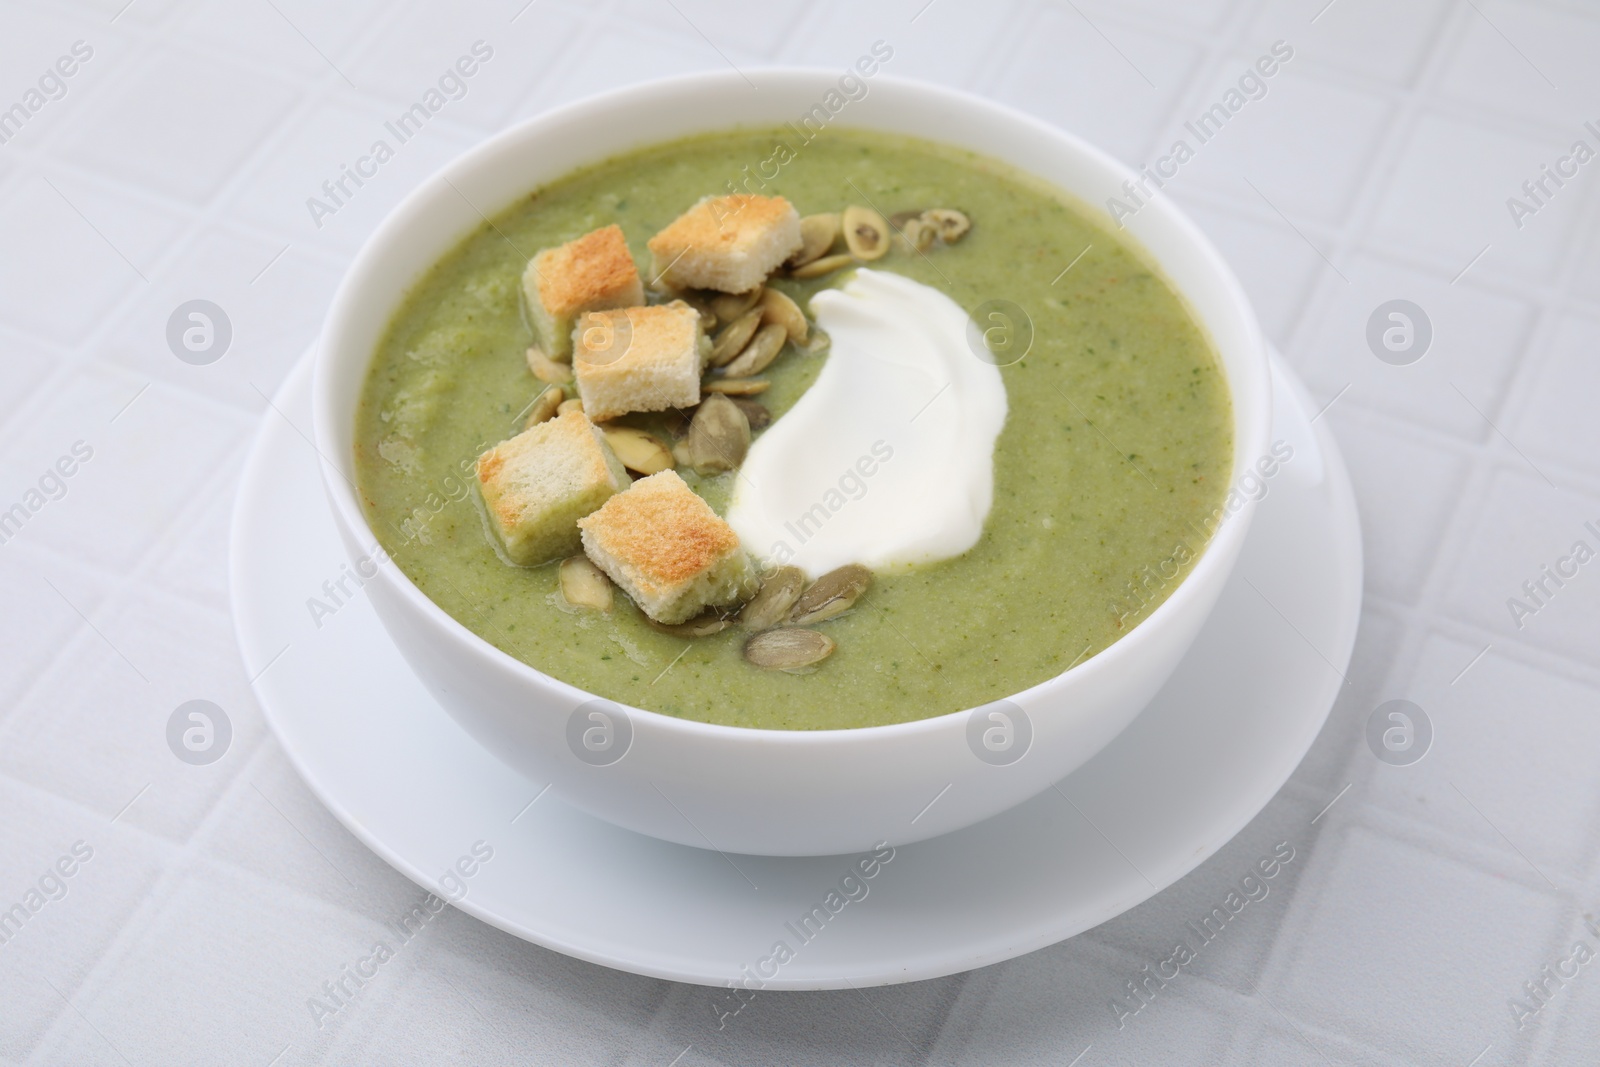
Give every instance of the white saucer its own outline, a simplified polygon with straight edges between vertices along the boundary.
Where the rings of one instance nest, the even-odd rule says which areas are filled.
[[[286,381],[255,443],[234,513],[230,551],[232,598],[238,638],[264,712],[286,752],[313,791],[354,834],[407,877],[442,895],[438,879],[481,840],[494,850],[456,907],[520,938],[596,963],[658,978],[721,985],[769,954],[781,939],[795,952],[765,988],[817,989],[923,980],[1001,961],[1076,935],[1138,904],[1205,861],[1262,809],[1302,758],[1327,717],[1354,643],[1362,587],[1359,525],[1348,477],[1329,433],[1307,421],[1303,390],[1278,360],[1274,438],[1291,442],[1296,455],[1272,478],[1235,574],[1203,634],[1164,690],[1127,730],[1080,770],[1016,809],[962,831],[899,849],[868,883],[868,896],[847,905],[806,943],[790,928],[848,874],[854,857],[735,858],[642,837],[587,816],[482,750],[422,689],[359,594],[316,627],[306,601],[349,570],[325,503],[309,429],[309,359]]]

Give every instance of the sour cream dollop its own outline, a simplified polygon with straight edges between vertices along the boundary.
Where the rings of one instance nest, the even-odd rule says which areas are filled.
[[[831,336],[831,353],[813,386],[754,442],[736,480],[727,518],[748,550],[768,565],[793,564],[814,577],[850,562],[889,572],[961,555],[979,540],[993,500],[993,448],[1007,416],[1007,397],[998,368],[976,356],[968,343],[969,316],[943,292],[895,274],[861,268],[843,287],[818,293],[809,304],[817,324]]]

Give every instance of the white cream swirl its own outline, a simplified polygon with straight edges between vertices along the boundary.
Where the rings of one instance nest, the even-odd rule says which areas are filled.
[[[841,288],[821,292],[810,302],[814,318],[831,338],[831,352],[816,381],[797,403],[756,440],[737,478],[727,518],[749,551],[768,564],[793,563],[814,577],[850,562],[889,572],[960,555],[978,542],[993,499],[993,450],[1007,414],[1007,396],[998,368],[975,355],[968,341],[969,317],[952,299],[936,289],[892,273],[862,269]]]

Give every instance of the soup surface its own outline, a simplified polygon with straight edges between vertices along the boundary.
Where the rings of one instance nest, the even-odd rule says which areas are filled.
[[[1151,612],[1180,582],[1214,530],[1232,462],[1231,404],[1217,357],[1181,300],[1130,246],[1086,210],[1003,164],[958,149],[859,131],[828,131],[802,146],[790,130],[726,132],[640,150],[580,171],[531,194],[476,231],[418,281],[396,314],[374,357],[357,419],[357,474],[363,505],[384,549],[423,592],[477,635],[542,672],[620,703],[705,722],[764,728],[823,729],[890,724],[983,705],[1043,682],[1109,646]],[[557,591],[557,564],[521,569],[501,561],[480,513],[470,473],[477,454],[521,429],[521,412],[541,388],[523,358],[532,337],[521,306],[520,278],[531,253],[617,222],[649,282],[647,240],[696,201],[754,173],[782,142],[795,156],[756,192],[787,197],[804,216],[868,201],[884,213],[955,206],[974,221],[961,241],[922,256],[900,247],[869,265],[939,288],[970,314],[992,299],[1012,302],[1016,345],[1032,334],[1025,358],[1001,369],[1009,410],[994,452],[994,500],[978,544],[959,558],[880,576],[851,612],[822,624],[838,649],[811,674],[765,671],[743,661],[741,627],[691,640],[656,631],[624,594],[609,614],[571,611]],[[787,350],[765,374],[772,387],[759,397],[777,420],[806,389],[828,357]],[[726,510],[735,473],[703,478],[680,466],[679,473],[718,511]],[[849,279],[845,270],[808,282],[772,280],[805,308],[811,294]],[[684,421],[671,414],[620,419],[670,436]]]

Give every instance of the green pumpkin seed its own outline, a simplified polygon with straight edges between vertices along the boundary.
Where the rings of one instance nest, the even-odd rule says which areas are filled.
[[[787,329],[775,323],[769,323],[758,330],[743,351],[723,368],[723,375],[728,378],[746,378],[759,373],[772,363],[782,349],[788,338]]]
[[[549,385],[539,394],[530,406],[523,424],[524,431],[555,416],[559,408],[565,400],[565,390],[559,385]]]
[[[683,443],[685,456],[689,461],[688,465],[704,476],[734,470],[742,463],[749,449],[751,439],[748,421],[742,411],[726,396],[710,393],[698,407],[690,424],[689,432]]]
[[[609,612],[614,601],[611,584],[607,576],[585,556],[579,555],[564,559],[559,568],[559,585],[561,594],[566,603],[575,608],[582,608],[604,612]]]
[[[570,365],[552,360],[537,346],[530,346],[524,355],[530,370],[536,378],[548,384],[564,384],[573,381],[573,372]]]
[[[911,218],[901,227],[900,234],[904,244],[911,250],[918,253],[924,253],[931,249],[937,235],[937,230],[934,225],[920,218]]]
[[[809,329],[808,321],[796,302],[785,294],[775,289],[768,289],[763,295],[760,302],[763,324],[776,324],[784,327],[789,339],[797,345],[803,345],[807,341]]]
[[[629,427],[607,427],[602,430],[603,436],[617,458],[627,468],[644,475],[654,474],[674,466],[672,453],[657,437],[644,431]]]
[[[829,251],[840,235],[841,219],[837,212],[807,216],[800,219],[802,246],[787,262],[791,269],[803,266],[820,258]]]
[[[819,277],[855,263],[857,258],[847,252],[841,254],[826,256],[798,267],[790,271],[790,278],[804,280]]]
[[[764,289],[759,285],[746,293],[736,294],[719,293],[709,299],[709,307],[720,321],[730,322],[755,307],[762,297]]]
[[[843,613],[851,608],[871,584],[872,574],[867,568],[858,564],[849,564],[827,573],[818,579],[802,593],[795,605],[791,619],[795,625],[807,625],[827,620]]]
[[[719,367],[730,362],[745,348],[761,326],[762,314],[761,309],[751,308],[732,319],[716,336],[711,350],[710,365]]]
[[[762,631],[748,639],[744,647],[744,655],[747,661],[761,668],[789,671],[799,671],[811,667],[825,659],[835,650],[836,643],[826,635],[812,630],[787,627]]]
[[[729,395],[732,400],[746,416],[750,429],[754,432],[766,428],[772,421],[770,410],[758,401],[751,400],[746,397],[737,395]]]
[[[744,627],[754,632],[769,629],[784,622],[806,585],[805,575],[799,568],[792,566],[783,566],[765,581],[757,595],[745,606],[739,620]]]
[[[931,209],[923,213],[922,220],[933,226],[940,238],[949,244],[958,240],[970,230],[972,224],[967,215],[956,209]]]
[[[767,390],[771,384],[768,380],[757,378],[730,378],[726,379],[715,379],[704,384],[703,388],[705,392],[730,396],[747,396],[759,394]]]
[[[858,259],[870,261],[881,257],[888,251],[891,232],[887,222],[879,213],[868,207],[853,205],[844,210],[842,222],[846,244],[852,254]]]
[[[731,623],[729,619],[723,617],[713,609],[680,624],[663,624],[646,616],[646,620],[653,629],[674,636],[690,639],[709,636],[727,628]]]

